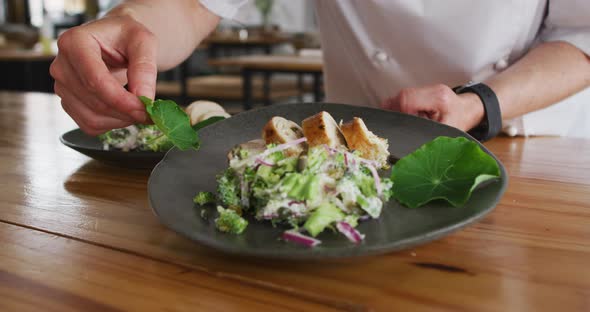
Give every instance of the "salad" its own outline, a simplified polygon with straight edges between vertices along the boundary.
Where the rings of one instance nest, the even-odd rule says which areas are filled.
[[[365,236],[355,229],[360,221],[379,218],[385,202],[391,199],[392,181],[388,178],[380,178],[378,169],[387,168],[387,141],[376,136],[367,130],[361,118],[355,118],[351,123],[338,125],[328,113],[322,112],[303,121],[302,127],[281,117],[275,117],[264,127],[262,140],[256,140],[241,144],[231,150],[228,156],[229,166],[218,178],[219,217],[215,221],[218,229],[225,232],[240,234],[247,228],[247,222],[242,216],[249,213],[257,220],[270,222],[274,225],[282,224],[292,228],[283,234],[283,239],[311,246],[321,243],[315,237],[327,229],[335,230],[353,242],[360,243]],[[216,202],[216,197],[213,193],[200,192],[193,200],[201,205]],[[358,146],[357,150],[351,150],[348,146]],[[360,146],[361,140],[365,148]],[[358,130],[352,129],[358,125]]]
[[[142,151],[165,152],[174,146],[182,150],[193,149],[199,149],[200,141],[198,137],[198,131],[202,128],[230,116],[221,105],[210,101],[196,101],[192,103],[184,110],[171,100],[152,100],[145,97],[139,97],[154,124],[150,125],[132,125],[125,128],[111,130],[99,136],[105,150],[114,148],[126,151]]]
[[[456,207],[463,206],[477,187],[500,176],[500,170],[497,162],[474,142],[464,137],[438,137],[397,161],[391,169],[389,176],[382,177],[379,173],[390,168],[388,142],[369,131],[363,120],[356,117],[351,121],[337,124],[327,112],[321,112],[304,120],[300,125],[280,117],[273,117],[263,129],[261,139],[253,140],[234,147],[228,154],[228,167],[217,176],[217,193],[200,192],[193,199],[194,203],[202,207],[201,216],[207,219],[210,213],[207,206],[217,206],[217,216],[214,220],[218,231],[239,235],[247,230],[248,222],[245,217],[249,216],[258,222],[268,222],[275,226],[279,225],[289,228],[281,234],[283,240],[312,247],[322,243],[317,236],[326,231],[331,231],[359,245],[366,237],[356,229],[362,221],[379,218],[387,201],[394,199],[408,208],[416,208],[434,200],[444,200]]]
[[[173,143],[158,129],[156,125],[131,125],[125,128],[114,129],[98,136],[98,139],[102,142],[104,150],[119,149],[126,152],[135,150],[142,151],[164,152],[173,147]]]

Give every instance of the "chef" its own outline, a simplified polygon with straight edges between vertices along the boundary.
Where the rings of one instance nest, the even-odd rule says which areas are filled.
[[[319,0],[314,2],[320,28],[325,66],[325,85],[327,101],[385,108],[419,116],[447,124],[472,133],[478,139],[485,140],[497,135],[502,129],[510,135],[552,135],[590,137],[590,0],[503,0],[499,1],[439,0]],[[214,29],[221,18],[232,19],[247,0],[181,0],[174,1],[138,0],[124,2],[101,19],[67,31],[58,40],[59,54],[49,70],[55,79],[55,91],[62,99],[62,106],[87,134],[98,134],[110,129],[146,121],[147,116],[136,95],[154,96],[157,70],[171,69],[189,56],[200,41]],[[122,87],[127,83],[130,91]]]

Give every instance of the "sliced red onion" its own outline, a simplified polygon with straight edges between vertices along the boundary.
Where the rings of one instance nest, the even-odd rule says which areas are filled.
[[[288,203],[289,207],[290,206],[294,204],[305,204],[305,201],[297,201],[293,200],[289,202]]]
[[[289,230],[284,232],[283,233],[282,238],[287,241],[303,245],[307,247],[314,247],[322,243],[321,242],[321,241],[312,237],[302,234],[293,230]]]
[[[349,224],[346,222],[342,221],[336,223],[336,227],[340,233],[344,235],[351,241],[358,244],[359,243],[363,240],[365,236],[359,232]]]
[[[271,213],[273,214],[269,214],[263,215],[263,218],[267,220],[275,218],[277,218],[279,215],[275,213]]]
[[[352,153],[347,152],[348,155],[350,155],[350,163],[352,166],[356,166],[357,161],[356,160],[357,157]]]
[[[277,146],[273,148],[268,149],[261,154],[256,157],[255,162],[266,166],[274,166],[274,164],[265,161],[264,159],[268,156],[276,152],[284,150],[302,143],[307,141],[308,140],[304,137],[299,139],[288,142]]]
[[[344,158],[345,166],[348,167],[348,153],[344,153]]]
[[[382,187],[381,183],[380,178],[377,171],[373,165],[372,164],[373,162],[366,160],[363,159],[362,161],[365,165],[371,172],[375,181],[375,187],[379,196],[383,195],[382,194]]]
[[[279,151],[282,151],[296,145],[300,144],[307,141],[308,140],[304,137],[285,143],[269,149],[264,152],[261,156],[262,158],[269,155]]]
[[[325,149],[329,156],[333,156],[337,151],[336,149],[332,148],[331,149],[328,145],[324,144],[323,145],[324,149]]]
[[[274,166],[274,164],[266,161],[261,158],[256,158],[256,163],[262,165],[272,167]]]

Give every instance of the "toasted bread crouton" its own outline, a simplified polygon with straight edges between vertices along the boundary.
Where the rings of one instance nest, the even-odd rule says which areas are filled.
[[[308,145],[311,147],[325,144],[331,147],[339,147],[346,146],[346,143],[339,127],[334,119],[329,113],[323,111],[305,119],[302,123],[303,133],[307,139]]]
[[[369,131],[364,122],[361,118],[355,117],[351,121],[341,125],[341,129],[347,143],[349,149],[359,151],[362,157],[366,159],[376,161],[381,168],[389,166],[387,161],[389,154],[387,140],[379,137]]]
[[[209,112],[217,112],[221,114],[212,116],[223,116],[228,115],[224,108],[220,105],[214,102],[201,100],[199,101],[195,101],[190,104],[184,111],[190,116],[191,125],[194,125],[199,122],[203,120],[203,116]]]
[[[264,126],[262,136],[266,144],[283,144],[303,137],[303,133],[301,127],[296,123],[281,117],[275,116]],[[306,144],[299,144],[284,151],[287,156],[296,156],[302,153],[305,149]]]

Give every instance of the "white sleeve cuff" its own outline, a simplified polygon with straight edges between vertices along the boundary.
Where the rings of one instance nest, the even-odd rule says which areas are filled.
[[[222,18],[229,19],[233,19],[237,13],[239,8],[246,4],[248,0],[200,0],[201,4],[208,9],[208,10]]]

